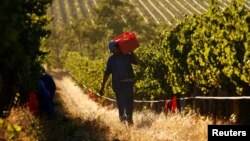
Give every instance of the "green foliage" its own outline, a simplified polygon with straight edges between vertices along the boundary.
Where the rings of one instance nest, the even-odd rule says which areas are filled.
[[[248,45],[249,41],[249,13],[245,10],[241,1],[232,1],[232,4],[222,11],[218,7],[216,1],[212,1],[208,12],[201,15],[188,18],[171,29],[167,27],[158,35],[156,35],[157,29],[151,28],[156,26],[143,24],[141,19],[132,11],[124,12],[126,8],[130,8],[134,6],[119,0],[114,1],[110,0],[106,0],[99,3],[95,11],[94,25],[83,20],[79,23],[70,25],[73,30],[64,35],[75,37],[73,42],[65,42],[59,46],[63,47],[60,56],[66,59],[65,65],[68,71],[77,79],[79,83],[87,85],[91,82],[91,88],[98,90],[101,81],[90,78],[93,76],[97,78],[95,73],[88,74],[93,66],[88,64],[80,65],[84,62],[88,61],[92,63],[108,56],[106,47],[109,40],[124,31],[135,31],[142,46],[138,48],[136,52],[139,56],[141,62],[140,66],[135,68],[137,78],[136,89],[138,98],[153,99],[174,94],[188,94],[195,86],[205,94],[213,89],[229,88],[232,93],[244,94],[249,88],[249,69],[250,65],[249,56],[249,49]],[[125,22],[120,18],[123,15],[132,19]],[[78,51],[79,55],[71,55],[71,51]],[[87,77],[83,73],[90,75],[91,77]],[[150,39],[155,39],[150,43]],[[81,62],[76,60],[81,59]],[[88,57],[84,59],[84,56]]]
[[[175,94],[186,94],[194,87],[198,88],[206,94],[208,92],[213,89],[230,88],[231,93],[245,94],[249,88],[250,79],[249,70],[249,28],[249,20],[250,13],[244,9],[242,1],[238,1],[234,0],[224,11],[220,11],[213,2],[208,12],[201,15],[186,19],[171,30],[170,31],[166,30],[161,33],[155,44],[151,44],[144,52],[144,64],[139,72],[143,72],[142,78],[142,84],[147,85],[151,83],[151,87],[143,86],[148,88],[145,92],[151,89],[161,92],[167,92],[167,88],[171,87],[171,91]],[[165,82],[165,85],[170,87],[157,87],[160,85],[155,82]],[[155,72],[159,73],[162,77],[156,78]]]
[[[140,59],[140,65],[137,67],[135,67],[136,78],[137,80],[135,87],[136,87],[136,92],[138,99],[147,99],[145,100],[154,99],[160,97],[164,95],[165,95],[165,97],[170,94],[171,94],[171,88],[167,82],[166,84],[166,72],[167,68],[164,64],[164,56],[162,56],[162,48],[157,48],[157,46],[156,45],[152,43],[149,47],[145,48],[139,48],[136,52],[138,55]]]
[[[250,15],[243,7],[242,1],[232,1],[232,4],[223,11],[218,11],[218,9],[213,10],[213,12],[203,15],[199,21],[199,25],[196,30],[192,37],[193,46],[188,56],[189,67],[192,77],[196,80],[195,82],[198,87],[205,92],[212,88],[224,88],[230,86],[231,88],[235,88],[238,94],[244,94],[242,89],[248,89],[249,79],[243,76],[249,76],[249,73],[244,73],[242,68],[245,64],[249,58],[245,57],[248,52],[245,46],[249,43],[249,23],[245,21]]]
[[[18,138],[17,137],[19,132],[20,132],[22,128],[18,125],[17,124],[11,125],[9,124],[7,127],[7,137],[8,135],[10,139]]]
[[[4,121],[1,117],[0,119],[0,128],[4,127],[3,126]]]
[[[98,2],[97,8],[94,11],[92,19],[93,19],[94,23],[91,23],[88,19],[83,19],[74,23],[67,25],[63,25],[63,28],[51,27],[52,33],[48,42],[43,46],[51,51],[51,58],[49,58],[49,64],[59,66],[66,68],[77,81],[81,85],[90,85],[87,83],[95,83],[96,85],[91,84],[89,88],[96,90],[99,90],[102,81],[93,80],[94,77],[101,76],[98,78],[102,78],[104,67],[96,68],[97,69],[102,70],[99,75],[95,75],[87,76],[86,71],[91,70],[94,65],[81,65],[81,63],[87,60],[91,62],[97,62],[101,60],[101,63],[104,63],[103,59],[107,59],[109,55],[108,47],[108,43],[112,38],[125,31],[131,31],[135,32],[138,39],[140,43],[140,48],[143,50],[148,42],[154,37],[158,29],[154,23],[150,23],[146,24],[143,19],[139,16],[137,12],[127,9],[133,9],[133,5],[132,5],[127,2],[119,0],[106,0]],[[111,90],[110,84],[107,84],[108,90],[106,90],[106,93],[110,93],[110,95],[114,96]],[[77,56],[72,55],[71,52],[78,52]],[[75,60],[85,58],[79,63]],[[126,23],[122,18],[122,16],[126,17]],[[71,59],[74,58],[74,61]],[[75,58],[78,56],[79,58]]]
[[[114,37],[122,33],[122,32],[129,31],[134,32],[137,34],[137,38],[139,39],[141,44],[147,43],[149,40],[153,39],[157,31],[157,27],[155,23],[151,22],[147,24],[145,23],[143,19],[138,13],[134,11],[134,5],[128,2],[120,0],[104,0],[99,3],[97,8],[95,10],[95,16],[96,14],[95,23],[97,25],[101,25],[99,26],[100,30],[105,34],[101,34],[101,40],[104,36],[110,40]],[[124,20],[123,17],[127,17]],[[96,36],[95,34],[93,37]]]
[[[91,92],[90,91],[90,90],[95,93],[98,93],[101,87],[101,83],[103,78],[105,65],[106,65],[104,60],[100,59],[101,60],[92,60],[86,57],[82,57],[76,52],[70,52],[67,57],[66,61],[65,62],[65,69],[70,73],[77,83],[81,86],[85,85],[88,89],[85,93]],[[105,89],[105,95],[113,98],[114,94],[111,87],[111,83],[110,78]]]
[[[0,7],[0,20],[1,24],[0,29],[1,33],[0,36],[1,40],[0,47],[0,57],[1,73],[9,72],[7,79],[3,81],[8,84],[9,90],[7,87],[0,95],[5,95],[3,100],[8,101],[7,103],[13,99],[13,91],[14,85],[17,90],[21,91],[21,96],[25,96],[26,92],[32,90],[36,89],[38,80],[41,74],[40,72],[43,59],[46,53],[40,50],[41,40],[43,38],[47,38],[50,32],[44,28],[48,24],[50,19],[46,15],[46,10],[52,0],[28,0],[24,1],[14,0],[15,1],[2,0]]]
[[[5,124],[5,123],[4,119],[1,119],[0,117],[0,128],[1,134],[5,135],[3,137],[7,139],[8,138],[10,140],[14,140],[18,137],[20,132],[21,132],[22,128],[20,125],[16,124]]]

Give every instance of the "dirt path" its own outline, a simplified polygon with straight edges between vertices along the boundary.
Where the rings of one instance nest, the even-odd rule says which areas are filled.
[[[163,113],[161,114],[155,114],[147,110],[139,112],[134,112],[134,119],[135,125],[131,127],[127,127],[127,126],[119,122],[117,109],[109,110],[105,108],[101,107],[87,97],[79,86],[76,85],[69,75],[65,71],[59,70],[48,71],[53,77],[56,83],[57,87],[57,93],[61,99],[60,101],[63,106],[70,114],[83,119],[89,118],[96,119],[105,124],[105,127],[109,128],[109,139],[112,140],[116,139],[120,140],[141,141],[176,141],[174,140],[183,141],[189,140],[196,141],[203,141],[207,140],[207,128],[208,122],[199,118],[194,115],[184,115],[180,113],[167,115]]]
[[[97,104],[90,100],[89,99],[84,93],[82,89],[74,83],[74,82],[69,75],[69,74],[62,70],[54,70],[49,72],[52,76],[56,84],[57,88],[57,93],[61,95],[60,96],[63,101],[64,106],[71,112],[73,113],[88,114],[97,111],[98,107],[99,108]]]

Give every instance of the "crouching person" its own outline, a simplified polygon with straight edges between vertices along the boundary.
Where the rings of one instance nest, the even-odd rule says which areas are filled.
[[[43,81],[41,80],[39,80],[39,85],[37,94],[38,94],[39,103],[40,107],[40,115],[43,116],[48,116],[50,118],[52,117],[54,113],[52,105],[52,96],[50,92],[46,87]]]

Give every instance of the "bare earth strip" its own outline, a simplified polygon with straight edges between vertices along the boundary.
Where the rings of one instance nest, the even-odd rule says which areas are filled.
[[[134,119],[135,125],[131,127],[128,127],[124,124],[119,122],[117,109],[115,108],[111,110],[101,107],[97,104],[88,98],[80,87],[76,85],[69,75],[69,74],[64,71],[60,70],[53,70],[48,72],[53,76],[57,86],[57,93],[61,99],[61,103],[66,110],[71,114],[84,120],[86,117],[98,119],[108,127],[109,127],[109,136],[110,140],[117,139],[121,140],[140,141],[176,141],[174,140],[183,141],[189,140],[196,141],[203,141],[207,140],[207,125],[212,122],[207,119],[202,119],[198,116],[193,114],[189,114],[185,115],[181,113],[168,113],[156,114],[147,110],[134,113]]]
[[[59,70],[54,70],[50,72],[50,73],[55,81],[57,88],[57,93],[59,93],[61,98],[62,98],[66,108],[71,112],[73,113],[86,114],[86,112],[88,112],[87,114],[95,111],[98,109],[98,105],[92,101],[88,99],[88,97],[87,96],[83,94],[83,90],[73,82],[73,81],[65,71]]]

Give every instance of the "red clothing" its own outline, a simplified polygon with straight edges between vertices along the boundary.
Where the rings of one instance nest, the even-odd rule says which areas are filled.
[[[26,106],[34,116],[38,117],[40,113],[39,108],[39,104],[36,93],[35,92],[31,92],[30,94],[29,92],[29,99],[26,103]]]
[[[172,99],[172,107],[171,108],[173,113],[175,113],[177,106],[177,101],[176,96],[173,96]]]

